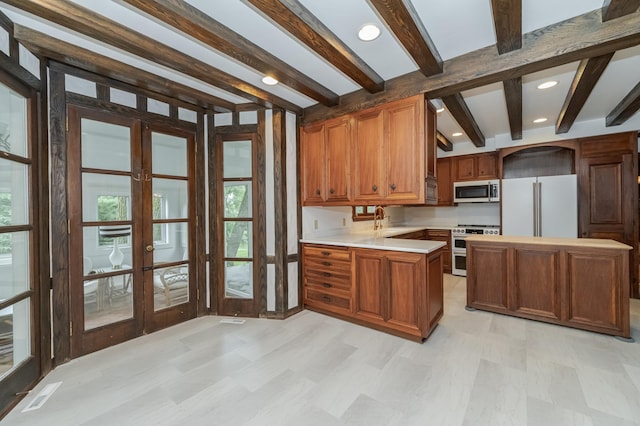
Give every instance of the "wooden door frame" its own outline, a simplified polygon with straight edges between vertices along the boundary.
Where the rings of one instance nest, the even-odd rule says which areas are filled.
[[[196,263],[194,267],[199,293],[204,295],[206,291],[205,268],[205,253],[206,241],[204,221],[198,219],[204,217],[205,208],[204,157],[204,110],[177,100],[172,100],[160,95],[163,101],[168,103],[170,108],[170,117],[147,111],[147,102],[151,93],[142,89],[90,73],[53,61],[49,61],[49,87],[51,95],[49,105],[49,135],[51,143],[51,224],[51,253],[52,275],[51,284],[53,296],[53,345],[55,356],[53,360],[54,366],[68,362],[71,358],[70,335],[70,314],[68,305],[69,295],[69,237],[67,231],[68,216],[67,174],[66,141],[67,105],[71,104],[96,108],[138,118],[146,122],[193,130],[196,135],[196,160],[195,165],[197,220]],[[135,108],[109,102],[108,90],[100,90],[94,98],[66,91],[65,75],[74,75],[92,82],[101,87],[105,86],[127,91],[136,95],[137,100]],[[179,119],[178,107],[194,111],[197,115],[197,124]],[[206,301],[204,297],[200,297],[197,316],[206,314]]]
[[[18,62],[17,53],[8,60],[0,65],[0,82],[26,99],[28,164],[20,160],[21,156],[17,156],[14,160],[30,166],[29,175],[29,229],[30,234],[29,251],[30,262],[29,269],[29,276],[31,280],[29,294],[30,304],[31,350],[33,355],[29,357],[16,369],[3,378],[0,388],[0,419],[28,393],[24,392],[31,388],[52,368],[50,342],[51,338],[49,284],[50,286],[48,223],[44,218],[48,217],[48,147],[45,115],[47,100],[41,89],[46,89],[46,84],[41,82],[38,89],[29,82],[11,72],[13,62]],[[41,77],[46,76],[46,67],[40,66]],[[9,154],[6,159],[11,160],[13,155]]]
[[[266,200],[265,177],[265,143],[258,130],[263,120],[259,119],[258,128],[239,128],[228,131],[216,132],[210,148],[214,161],[209,167],[213,166],[210,182],[215,198],[210,203],[210,208],[213,212],[213,225],[210,231],[211,235],[223,235],[224,229],[224,208],[222,196],[224,192],[223,181],[223,159],[222,146],[224,142],[248,140],[252,140],[252,167],[253,197],[252,201],[253,245],[253,299],[225,299],[233,301],[231,306],[234,313],[224,312],[224,238],[211,238],[211,250],[212,276],[216,280],[212,282],[210,297],[211,308],[217,315],[241,315],[258,317],[266,315]],[[251,314],[237,313],[248,308],[252,310]]]

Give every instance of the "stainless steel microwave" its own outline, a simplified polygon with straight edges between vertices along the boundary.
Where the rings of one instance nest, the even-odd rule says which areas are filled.
[[[486,202],[500,202],[500,180],[479,180],[477,181],[454,182],[454,203],[460,203],[471,202],[475,203]]]

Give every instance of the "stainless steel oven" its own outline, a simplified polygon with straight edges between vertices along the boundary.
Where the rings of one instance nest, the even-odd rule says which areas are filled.
[[[499,226],[495,225],[460,225],[456,228],[452,229],[452,275],[467,276],[466,251],[466,242],[465,240],[468,235],[499,235]]]

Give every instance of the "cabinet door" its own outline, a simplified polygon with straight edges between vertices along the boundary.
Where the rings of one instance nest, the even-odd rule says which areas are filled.
[[[384,252],[373,250],[358,250],[354,251],[355,272],[355,315],[375,320],[382,321],[386,318],[386,311],[383,301],[388,300],[387,287],[384,279],[385,275]]]
[[[301,166],[302,176],[302,202],[306,205],[319,204],[324,201],[325,187],[324,189],[325,173],[325,128],[324,124],[315,126],[303,128],[301,134],[301,152],[302,162]]]
[[[496,153],[489,153],[487,154],[481,154],[477,156],[477,179],[492,179],[497,178],[497,157]]]
[[[386,199],[393,202],[399,201],[408,202],[424,200],[424,153],[425,149],[423,111],[424,106],[423,102],[412,98],[412,102],[405,102],[385,109],[385,152],[384,157],[387,162],[387,176]]]
[[[485,246],[467,243],[467,305],[481,309],[486,307],[487,309],[495,311],[507,311],[508,295],[507,289],[508,283],[508,277],[507,273],[508,269],[508,247],[502,247],[494,244],[490,246]]]
[[[423,292],[423,285],[425,278],[426,261],[424,255],[412,253],[392,252],[387,252],[386,256],[389,280],[388,287],[388,315],[386,319],[390,326],[419,330],[421,301],[425,300],[427,296]]]
[[[383,113],[381,109],[374,112],[358,115],[355,120],[355,133],[353,163],[354,175],[354,197],[356,202],[376,202],[382,200],[385,194],[385,177],[383,164]]]
[[[514,281],[509,304],[511,309],[526,316],[531,315],[557,320],[561,320],[561,272],[559,254],[556,249],[551,250],[529,246],[515,249],[515,262],[513,266],[514,274]]]
[[[452,273],[452,265],[451,242],[451,232],[448,230],[439,230],[429,229],[431,230],[426,230],[426,234],[424,239],[428,240],[443,241],[446,245],[442,249],[442,255],[443,273]]]
[[[457,164],[456,171],[456,176],[455,181],[475,180],[477,174],[476,169],[476,158],[472,156],[464,156],[466,157],[461,157],[454,160]]]
[[[438,201],[437,205],[442,206],[453,206],[453,190],[451,177],[452,171],[452,158],[439,158],[437,161],[437,195]]]
[[[335,122],[327,123],[326,128],[326,165],[327,169],[326,178],[326,200],[329,202],[348,202],[351,198],[350,184],[351,160],[351,126],[348,117]],[[317,161],[322,162],[321,158]]]

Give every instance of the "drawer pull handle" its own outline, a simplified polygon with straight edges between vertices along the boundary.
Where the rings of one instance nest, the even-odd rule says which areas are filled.
[[[323,272],[323,274],[322,275],[326,277],[331,277],[332,275],[331,273],[327,272]]]
[[[332,265],[331,262],[330,262],[325,261],[321,263],[325,266],[330,266]]]
[[[334,192],[336,191],[332,188],[331,187],[329,192],[332,194],[336,193]]]
[[[322,286],[326,288],[330,288],[333,286],[329,283],[324,282],[323,281]]]
[[[321,193],[320,189],[316,189],[316,195],[320,195]]]
[[[374,184],[372,187],[373,192],[377,192],[377,185]]]
[[[397,188],[394,182],[393,184],[392,182],[391,186],[390,186],[393,191],[395,191],[396,187]]]
[[[326,295],[323,295],[321,298],[326,301],[331,301],[331,297]]]
[[[331,253],[332,252],[322,251],[321,254],[325,256],[329,256]]]

